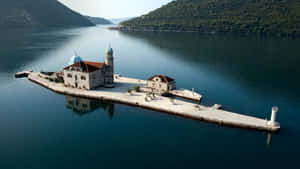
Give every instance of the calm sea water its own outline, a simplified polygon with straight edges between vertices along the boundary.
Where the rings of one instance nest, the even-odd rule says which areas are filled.
[[[127,33],[109,30],[104,27],[97,27],[55,30],[40,30],[36,29],[16,30],[0,30],[0,95],[0,169],[37,169],[122,168],[271,168],[299,168],[300,132],[300,78],[300,55],[299,40],[233,36],[225,35],[207,35],[192,33]],[[263,118],[269,118],[272,105],[279,106],[278,119],[282,127],[281,131],[275,134],[225,127],[128,106],[101,102],[56,94],[24,79],[14,79],[13,73],[26,69],[56,71],[67,65],[75,51],[85,60],[104,61],[105,49],[110,43],[114,49],[115,57],[115,72],[127,76],[145,79],[154,74],[166,74],[176,79],[178,87],[193,88],[204,96],[202,103],[207,105],[222,104],[226,109]],[[73,102],[86,105],[86,109],[75,108],[69,105]],[[272,136],[271,144],[267,144],[267,139]]]

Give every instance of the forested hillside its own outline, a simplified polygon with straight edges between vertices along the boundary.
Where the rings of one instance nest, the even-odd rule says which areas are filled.
[[[102,25],[103,23],[103,25],[106,24],[114,24],[112,22],[104,18],[99,17],[95,17],[85,16],[89,21],[97,25],[98,24]]]
[[[95,25],[87,19],[78,13],[71,10],[56,0],[1,0],[0,11],[0,27],[13,27],[36,26],[59,27],[66,26],[90,26]]]
[[[122,29],[153,30],[199,31],[200,32],[228,32],[245,33],[268,34],[284,36],[300,36],[300,0],[176,0],[146,15],[127,21],[121,23]]]

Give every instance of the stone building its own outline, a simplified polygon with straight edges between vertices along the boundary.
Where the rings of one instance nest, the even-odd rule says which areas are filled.
[[[73,64],[64,68],[63,73],[65,86],[67,86],[77,88],[90,90],[99,87],[113,87],[114,79],[114,67],[113,50],[110,46],[106,51],[106,58],[104,63],[102,62],[97,62],[83,61],[79,56],[75,56],[73,60],[74,60]]]
[[[147,79],[147,88],[151,89],[152,91],[161,93],[164,92],[176,89],[176,84],[175,80],[167,76],[163,75],[155,75]]]

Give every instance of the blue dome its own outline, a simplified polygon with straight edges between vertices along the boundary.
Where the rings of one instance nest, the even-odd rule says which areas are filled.
[[[80,56],[75,56],[73,62],[74,63],[80,62],[83,61]]]
[[[83,61],[81,57],[76,55],[74,56],[72,56],[70,60],[69,65],[79,62],[82,62]]]
[[[110,47],[109,47],[106,49],[106,53],[113,53],[113,49]]]

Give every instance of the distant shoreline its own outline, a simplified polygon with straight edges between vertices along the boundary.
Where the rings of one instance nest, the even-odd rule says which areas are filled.
[[[178,30],[174,29],[150,29],[145,27],[145,28],[128,27],[122,26],[118,26],[114,27],[109,27],[110,30],[117,30],[126,31],[130,31],[135,32],[133,31],[140,32],[195,32],[206,33],[210,33],[212,34],[217,33],[213,31],[209,32],[200,31],[199,29],[199,31],[193,30],[182,30],[176,29]]]
[[[152,29],[144,27],[139,28],[135,27],[121,26],[112,26],[114,27],[110,27],[107,29],[113,30],[117,30],[127,32],[166,32],[185,33],[198,33],[214,35],[216,34],[237,35],[243,36],[241,35],[248,36],[256,36],[254,35],[261,37],[270,37],[281,38],[296,39],[300,38],[300,36],[296,36],[288,35],[284,36],[280,35],[263,33],[259,33],[259,34],[251,32],[235,32],[217,31],[211,31],[205,30],[207,31],[201,30],[189,30],[171,29],[160,29],[162,28],[156,29]]]

